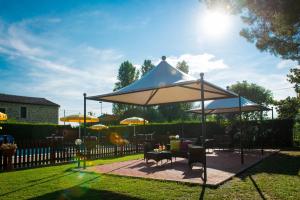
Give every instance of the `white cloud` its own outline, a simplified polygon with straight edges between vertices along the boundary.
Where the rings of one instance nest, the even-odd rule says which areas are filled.
[[[61,108],[66,109],[75,113],[82,112],[82,95],[85,91],[89,95],[93,95],[111,92],[115,83],[119,64],[124,56],[116,50],[112,49],[102,49],[86,44],[73,44],[61,42],[61,38],[44,37],[33,32],[29,28],[36,20],[24,20],[18,23],[8,24],[1,24],[0,35],[0,54],[5,55],[14,64],[15,69],[23,68],[24,74],[15,74],[21,80],[28,80],[9,84],[6,90],[11,93],[16,92],[16,94],[31,96],[38,96],[48,98],[61,105]],[[46,23],[58,23],[61,21],[43,18],[39,20],[39,23],[43,24],[42,20]],[[95,102],[90,102],[88,106],[88,112],[91,107],[97,108],[99,103]]]
[[[173,56],[167,57],[167,62],[169,62],[172,66],[176,67],[177,63],[182,61],[186,61],[189,66],[189,74],[194,75],[192,76],[198,77],[200,72],[208,72],[212,71],[225,69],[229,68],[229,66],[225,64],[223,60],[221,59],[217,59],[214,55],[206,53],[202,54],[183,54],[179,56]]]
[[[296,61],[288,60],[284,60],[280,61],[277,65],[278,70],[279,69],[288,68],[300,67],[299,64],[298,66]]]

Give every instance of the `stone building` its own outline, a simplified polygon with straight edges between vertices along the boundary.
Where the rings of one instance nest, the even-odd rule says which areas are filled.
[[[59,105],[48,100],[44,98],[29,97],[13,95],[3,94],[0,93],[0,112],[7,114],[9,120],[10,119],[15,120],[19,122],[42,123],[47,123],[58,124],[58,117]]]

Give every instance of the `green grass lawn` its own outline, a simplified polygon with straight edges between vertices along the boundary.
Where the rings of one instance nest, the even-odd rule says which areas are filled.
[[[165,182],[107,175],[101,175],[93,173],[87,173],[77,172],[72,170],[77,164],[70,164],[58,166],[40,168],[16,171],[14,172],[0,173],[0,199],[6,199],[4,200],[15,199],[55,199],[59,200],[68,199],[98,199],[164,199],[221,199],[300,199],[300,151],[288,151],[279,153],[268,158],[258,165],[232,180],[217,188],[205,188],[201,186],[193,186],[171,182]],[[102,164],[132,159],[141,158],[141,154],[119,158],[99,160],[89,163],[89,165]]]

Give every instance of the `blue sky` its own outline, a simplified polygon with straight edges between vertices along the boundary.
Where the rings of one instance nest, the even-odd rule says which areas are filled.
[[[274,97],[278,99],[296,95],[286,79],[286,75],[291,67],[295,67],[296,63],[278,58],[256,49],[254,44],[249,43],[243,38],[239,36],[239,31],[243,25],[238,16],[232,16],[228,18],[230,22],[225,33],[218,37],[213,37],[206,33],[201,24],[207,10],[204,5],[197,0],[166,0],[160,1],[156,0],[106,1],[29,1],[0,0],[0,93],[42,97],[49,99],[61,105],[61,112],[65,109],[67,114],[82,113],[82,95],[85,91],[89,95],[101,94],[111,92],[116,81],[118,68],[121,62],[129,60],[139,68],[144,59],[151,59],[154,63],[158,63],[162,55],[167,55],[167,61],[174,65],[179,61],[186,60],[190,66],[190,74],[198,77],[200,72],[205,72],[206,80],[223,87],[236,82],[246,80],[263,86],[273,91]],[[101,113],[99,103],[88,101],[88,110],[97,114]],[[111,113],[111,104],[103,103],[103,112]]]

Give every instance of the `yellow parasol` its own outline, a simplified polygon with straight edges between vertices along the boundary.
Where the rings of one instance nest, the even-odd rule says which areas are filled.
[[[87,128],[93,130],[97,130],[100,131],[98,130],[108,129],[109,127],[102,124],[98,124],[94,125]]]
[[[110,128],[109,127],[102,124],[98,124],[88,127],[88,129],[96,131],[100,131],[106,129]]]
[[[64,117],[60,118],[61,121],[66,122],[72,122],[83,123],[84,121],[84,115],[80,114],[75,114],[77,115],[71,115]],[[97,117],[91,116],[86,116],[86,122],[99,122],[99,119]]]
[[[3,113],[0,112],[0,121],[8,120],[7,119],[7,115]]]
[[[80,114],[75,114],[77,115],[71,115],[64,117],[60,118],[60,121],[67,122],[74,122],[79,123],[79,126],[80,124],[80,123],[84,123],[84,115]],[[86,116],[86,122],[99,122],[99,119],[97,117],[91,116]],[[79,139],[81,135],[80,136],[80,125],[79,127]]]
[[[148,122],[148,121],[142,118],[136,117],[129,117],[131,118],[127,118],[121,121],[120,124],[124,125],[138,125],[147,124]],[[135,126],[134,127],[134,137],[135,135]]]

